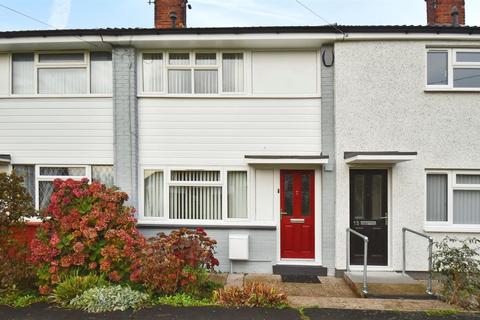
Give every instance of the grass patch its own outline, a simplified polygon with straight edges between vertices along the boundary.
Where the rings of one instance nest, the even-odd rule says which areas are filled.
[[[433,317],[446,316],[455,315],[459,313],[459,311],[454,309],[441,309],[439,310],[429,310],[425,311],[425,314],[429,317]]]
[[[48,302],[48,298],[43,296],[39,296],[36,292],[32,291],[25,292],[17,290],[13,290],[6,292],[1,292],[0,297],[0,305],[5,305],[16,308],[21,308],[26,307],[32,304],[42,302]]]
[[[157,299],[156,303],[160,305],[168,305],[178,307],[191,307],[210,306],[215,304],[211,299],[203,298],[197,298],[187,294],[183,293],[179,293],[174,295],[162,296]]]

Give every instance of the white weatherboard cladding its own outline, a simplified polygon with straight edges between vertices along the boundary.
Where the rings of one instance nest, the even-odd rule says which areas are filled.
[[[9,92],[9,80],[10,76],[9,65],[10,60],[9,59],[9,55],[5,54],[0,54],[0,96],[3,95],[7,95]]]
[[[280,95],[289,94],[301,94],[314,95],[318,93],[318,80],[317,51],[302,51],[298,52],[252,52],[252,82],[253,94],[276,94]]]
[[[274,169],[255,169],[255,219],[258,221],[273,221],[274,219],[275,198],[274,183]]]
[[[105,98],[33,98],[31,99],[0,99],[0,149],[2,153],[12,155],[12,164],[113,164],[113,150],[112,103],[111,99]]]
[[[197,99],[139,98],[139,157],[141,166],[210,166],[217,165],[232,166],[247,165],[244,156],[249,154],[304,155],[319,155],[321,151],[320,99]]]
[[[436,43],[391,41],[387,42],[344,42],[335,44],[336,54],[336,152],[337,162],[336,209],[336,268],[345,269],[345,229],[349,223],[349,168],[343,160],[343,152],[348,151],[418,151],[418,159],[395,165],[391,171],[390,231],[392,236],[390,247],[391,267],[396,270],[401,269],[401,227],[408,227],[422,232],[426,215],[426,168],[480,168],[479,154],[480,146],[480,93],[453,93],[425,92],[425,47]],[[427,241],[408,234],[407,249],[407,270],[427,270]],[[441,239],[446,233],[429,233],[437,240]],[[474,235],[466,233],[452,234],[460,238]]]

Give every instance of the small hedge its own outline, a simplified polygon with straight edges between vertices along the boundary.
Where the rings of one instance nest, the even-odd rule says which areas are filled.
[[[124,311],[128,309],[138,309],[147,303],[150,299],[149,295],[132,289],[129,287],[118,285],[110,286],[93,288],[86,291],[81,295],[75,298],[71,301],[70,306],[92,313],[108,312],[115,311]]]
[[[283,293],[265,284],[255,283],[250,283],[243,287],[232,287],[218,290],[214,292],[214,300],[221,305],[239,307],[239,306],[256,307],[267,307],[282,308],[287,306],[287,296]]]

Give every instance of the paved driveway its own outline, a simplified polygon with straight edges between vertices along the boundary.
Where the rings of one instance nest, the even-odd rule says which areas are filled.
[[[480,319],[480,315],[468,314],[440,316],[434,316],[423,313],[389,312],[385,311],[363,310],[317,309],[305,309],[303,318],[296,309],[286,309],[282,310],[259,308],[237,308],[202,307],[190,308],[156,307],[146,309],[136,312],[116,312],[105,314],[89,314],[73,310],[61,309],[44,304],[36,304],[24,309],[16,309],[0,306],[0,320],[98,320],[102,319],[123,320],[242,320],[355,320],[458,320],[467,320]]]

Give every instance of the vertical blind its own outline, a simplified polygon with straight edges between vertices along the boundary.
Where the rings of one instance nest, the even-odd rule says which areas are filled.
[[[222,219],[222,186],[181,186],[170,186],[169,193],[169,203],[170,219],[218,220]],[[211,182],[220,180],[220,171],[180,171],[176,170],[171,172],[171,180],[181,182]]]
[[[87,89],[86,85],[87,81],[87,74],[85,68],[40,68],[38,71],[38,79],[39,93],[44,94],[83,94],[87,93]]]
[[[453,222],[455,224],[480,224],[480,190],[454,190],[453,197],[453,211],[454,209]]]
[[[216,53],[197,53],[195,56],[195,64],[198,65],[216,65]]]
[[[480,185],[480,175],[473,175],[461,174],[457,174],[456,177],[456,183],[459,184],[476,184]]]
[[[164,197],[163,193],[164,189],[163,172],[159,171],[147,170],[145,171],[144,186],[144,217],[163,217],[164,203],[163,199]]]
[[[12,55],[12,92],[15,94],[31,94],[35,93],[34,90],[34,53],[18,53]]]
[[[92,52],[90,55],[90,62],[91,84],[91,93],[98,94],[108,94],[112,93],[113,72],[112,67],[112,54],[109,52]]]
[[[184,219],[207,220],[218,220],[222,219],[222,187],[216,186],[170,186],[169,195],[170,219]]]
[[[172,171],[171,172],[171,180],[174,181],[201,181],[205,182],[212,181],[220,181],[220,171],[207,171],[209,170],[201,171],[184,171],[174,170]]]
[[[96,181],[101,183],[107,186],[107,187],[111,187],[114,186],[114,170],[113,166],[109,165],[95,165],[91,167],[92,179],[92,181]]]
[[[248,217],[247,202],[247,172],[241,171],[232,171],[228,173],[228,178],[227,176],[228,183],[227,187],[228,191],[228,218],[243,219]]]
[[[224,53],[223,56],[222,74],[223,80],[223,92],[244,92],[244,70],[243,53]]]
[[[151,54],[143,54],[143,92],[163,92],[163,57],[162,53],[153,53]]]
[[[194,77],[194,81],[195,93],[202,94],[214,94],[218,93],[218,70],[195,70]]]
[[[31,165],[14,165],[13,167],[13,171],[19,176],[23,178],[23,186],[25,187],[32,198],[32,202],[34,201],[35,197],[35,166]]]
[[[170,69],[168,72],[168,92],[175,94],[187,94],[192,93],[192,79],[191,70],[178,69]]]
[[[448,175],[444,174],[427,174],[427,221],[434,221],[443,222],[448,220],[447,208],[448,196]]]

